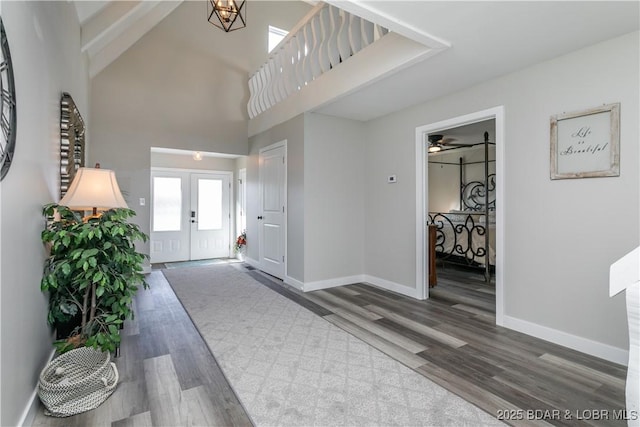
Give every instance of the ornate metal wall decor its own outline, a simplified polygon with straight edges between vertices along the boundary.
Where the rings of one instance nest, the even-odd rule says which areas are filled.
[[[61,98],[60,141],[60,197],[62,198],[66,193],[74,177],[77,170],[85,165],[85,127],[84,122],[71,96],[67,93],[63,93]]]
[[[1,94],[0,101],[0,111],[1,115],[0,126],[1,130],[0,135],[0,181],[6,176],[12,163],[16,142],[16,131],[17,127],[16,114],[16,97],[14,79],[14,75],[9,47],[7,38],[2,20],[0,19],[0,90]]]

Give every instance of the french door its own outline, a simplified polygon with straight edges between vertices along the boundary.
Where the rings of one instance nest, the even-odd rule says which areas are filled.
[[[152,170],[151,235],[151,262],[156,263],[226,257],[230,257],[230,192],[231,172],[215,172],[209,173],[184,171]]]

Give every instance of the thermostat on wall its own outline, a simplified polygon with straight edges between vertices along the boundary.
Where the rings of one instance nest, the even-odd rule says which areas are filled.
[[[397,182],[397,178],[395,174],[393,175],[389,175],[388,178],[388,183],[395,183]]]

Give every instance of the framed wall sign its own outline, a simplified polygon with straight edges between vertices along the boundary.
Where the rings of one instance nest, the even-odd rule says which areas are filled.
[[[620,104],[616,103],[583,111],[552,116],[550,125],[551,147],[550,177],[553,180],[558,179],[619,176],[619,116]]]

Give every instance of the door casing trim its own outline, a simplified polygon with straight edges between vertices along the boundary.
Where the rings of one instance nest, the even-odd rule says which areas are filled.
[[[416,155],[416,288],[419,299],[428,299],[428,254],[426,238],[426,230],[428,194],[428,180],[427,149],[424,138],[425,134],[492,119],[495,119],[496,167],[496,199],[500,201],[496,206],[496,264],[495,268],[496,286],[496,325],[504,326],[504,260],[505,248],[504,235],[505,213],[505,185],[506,179],[505,156],[505,109],[503,105],[433,123],[416,127],[415,139]]]

